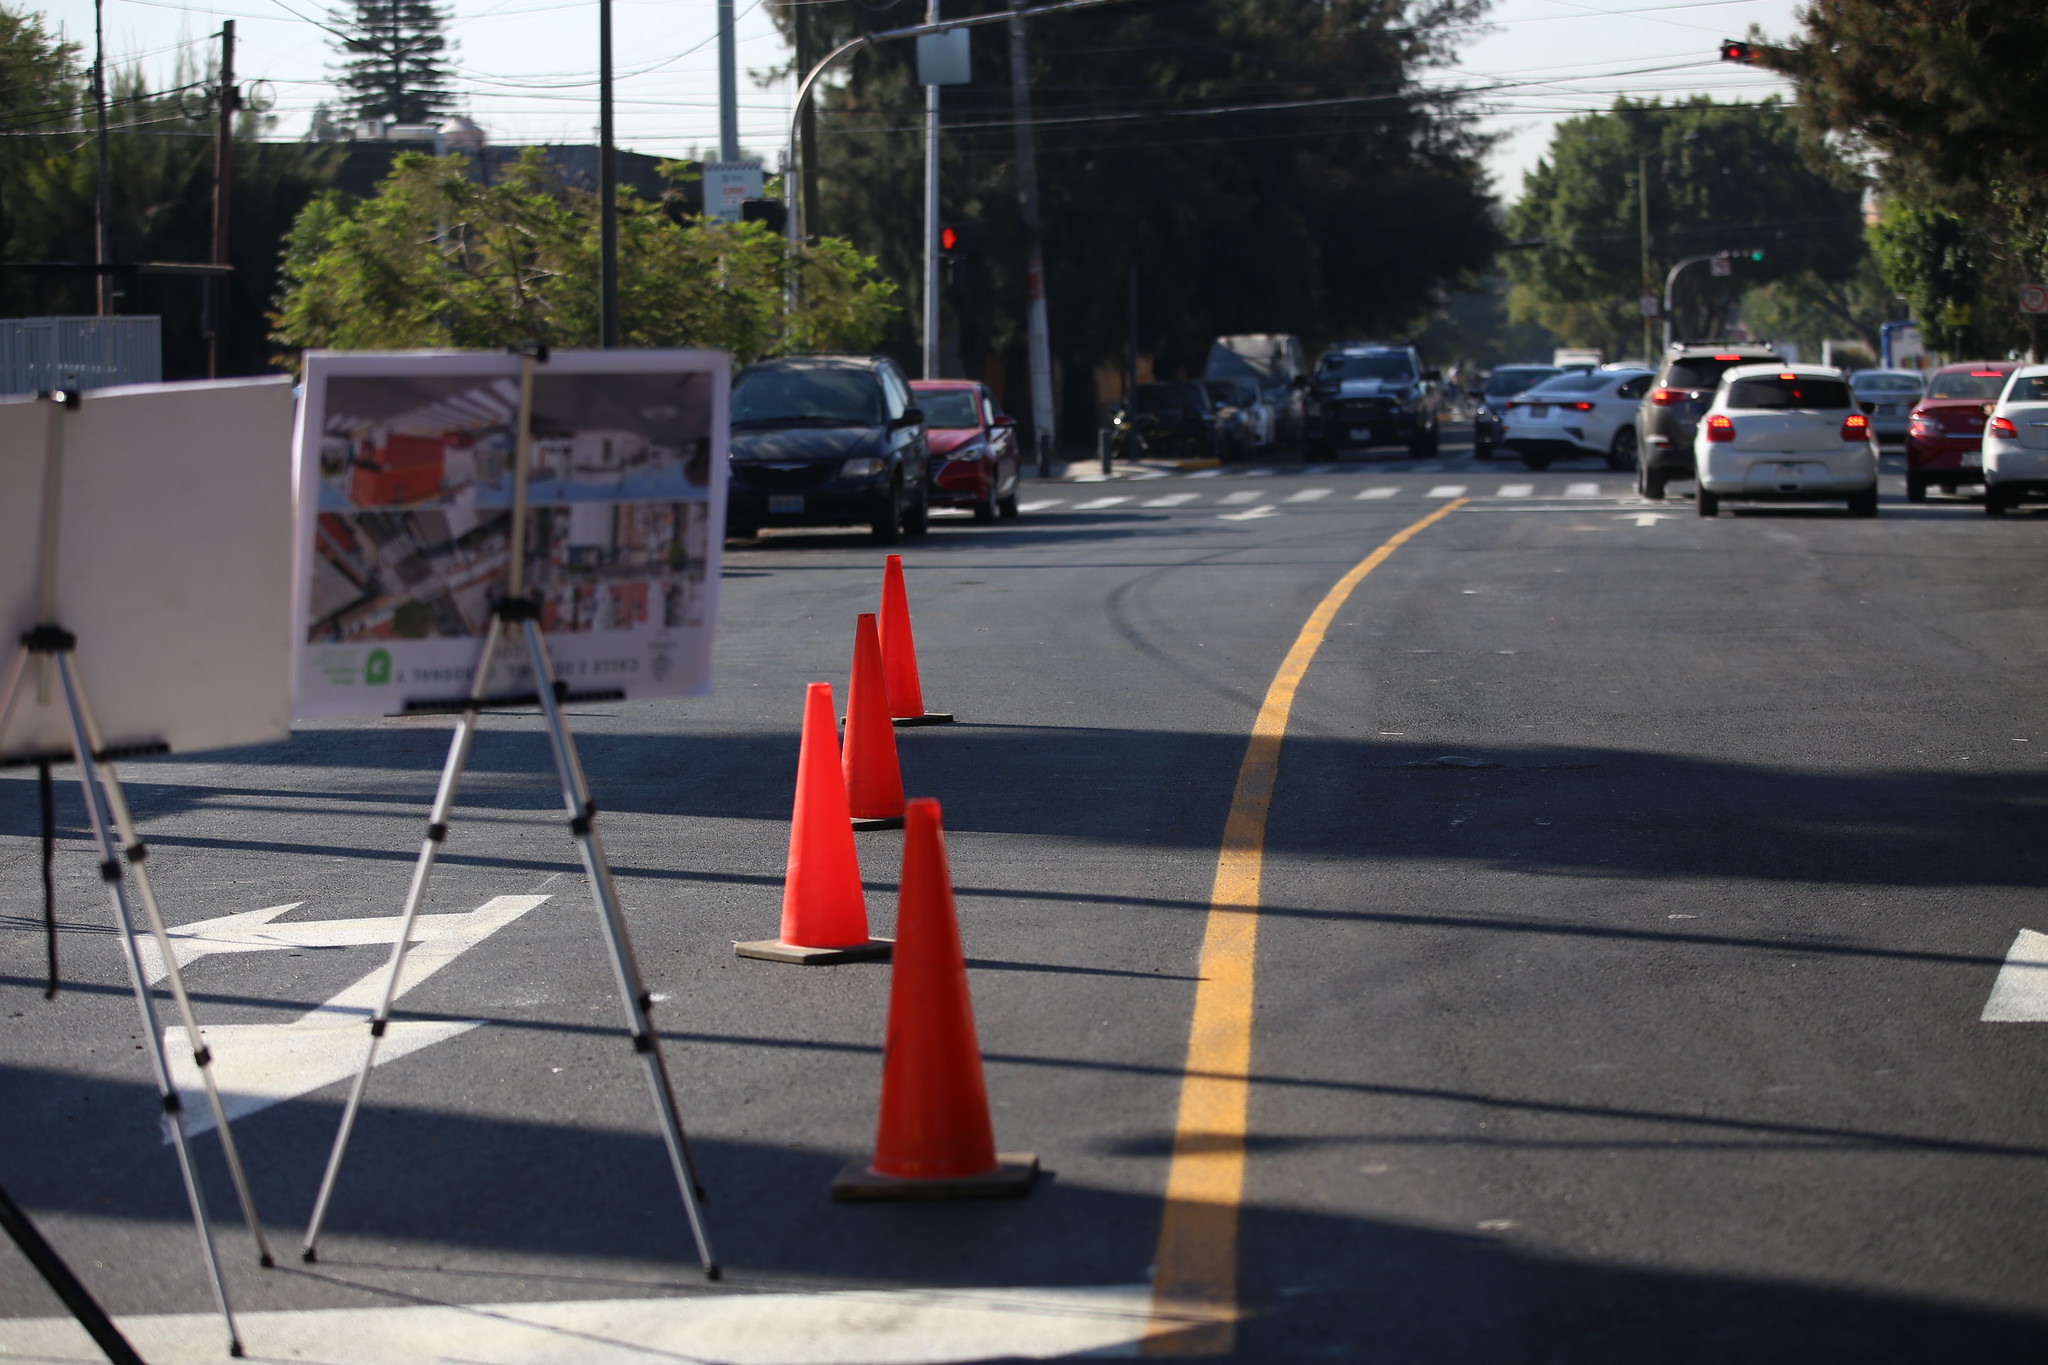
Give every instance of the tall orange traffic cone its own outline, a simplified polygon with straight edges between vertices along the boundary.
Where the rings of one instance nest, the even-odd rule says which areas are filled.
[[[883,661],[875,614],[860,614],[857,619],[856,638],[849,687],[842,764],[852,822],[854,829],[889,829],[902,828],[905,806],[899,763],[886,692]]]
[[[737,956],[813,965],[889,957],[891,942],[869,938],[864,892],[852,837],[844,778],[836,761],[838,748],[831,688],[826,682],[807,686],[779,939],[734,943]]]
[[[1029,1192],[1038,1170],[1035,1155],[996,1153],[942,832],[939,802],[926,798],[908,802],[904,854],[877,1140],[873,1161],[850,1165],[833,1181],[832,1196],[842,1200],[1020,1197]]]
[[[879,618],[880,637],[891,714],[897,726],[952,723],[952,713],[926,712],[923,699],[900,554],[887,555]]]

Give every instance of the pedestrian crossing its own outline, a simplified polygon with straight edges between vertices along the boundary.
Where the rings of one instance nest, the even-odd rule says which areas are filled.
[[[1143,498],[1134,494],[1075,497],[1042,497],[1020,502],[1020,510],[1029,513],[1059,509],[1071,512],[1099,512],[1118,508],[1155,510],[1216,508],[1240,511],[1257,506],[1317,504],[1338,494],[1338,488],[1316,485],[1283,492],[1278,488],[1226,489],[1206,486],[1200,492],[1184,491]],[[1637,501],[1632,482],[1619,480],[1604,483],[1590,480],[1551,485],[1539,495],[1537,484],[1524,482],[1481,485],[1460,483],[1373,485],[1350,494],[1350,500],[1372,502],[1406,499],[1425,502],[1464,498],[1479,501],[1540,501],[1564,504],[1603,499]],[[1192,478],[1216,472],[1198,471]],[[1314,469],[1303,472],[1312,478]]]

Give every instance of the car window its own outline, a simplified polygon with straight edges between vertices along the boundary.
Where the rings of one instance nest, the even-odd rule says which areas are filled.
[[[1398,354],[1328,355],[1323,360],[1322,376],[1326,378],[1413,381],[1415,372],[1407,356]]]
[[[1995,371],[1960,371],[1951,373],[1937,373],[1930,382],[1926,395],[1929,399],[1972,399],[1995,400],[2004,386],[2006,374]]]
[[[741,374],[730,399],[733,424],[797,421],[834,421],[864,426],[882,423],[885,404],[881,387],[871,370],[850,368],[760,369]]]
[[[2013,380],[2012,387],[2005,395],[2005,401],[2028,402],[2037,402],[2048,401],[2048,375],[2021,376]]]
[[[1851,385],[1858,393],[1921,393],[1923,385],[1917,376],[1866,372],[1851,377]]]
[[[1538,395],[1551,394],[1555,395],[1587,393],[1603,389],[1613,377],[1592,372],[1572,372],[1559,375],[1533,388],[1530,392]]]
[[[891,420],[899,419],[916,403],[903,377],[893,364],[885,361],[877,368],[880,373]]]
[[[1741,365],[1768,363],[1775,358],[1764,356],[1748,356],[1726,359],[1704,356],[1699,356],[1671,362],[1664,381],[1666,387],[1682,389],[1712,389],[1718,385],[1723,374],[1729,369]]]
[[[1639,399],[1647,393],[1652,376],[1644,374],[1629,379],[1617,388],[1616,397],[1623,399]]]
[[[974,391],[965,389],[927,390],[915,393],[917,404],[924,413],[926,427],[942,429],[974,429],[979,427],[978,405]]]
[[[1848,384],[1840,380],[1801,375],[1780,375],[1739,379],[1730,384],[1725,408],[1741,410],[1805,411],[1843,409],[1854,405]]]
[[[1511,396],[1560,373],[1558,369],[1551,367],[1516,367],[1495,370],[1486,383],[1483,394],[1488,397]]]
[[[982,393],[981,399],[984,416],[988,424],[993,425],[999,414],[998,410],[992,399],[986,393]]]

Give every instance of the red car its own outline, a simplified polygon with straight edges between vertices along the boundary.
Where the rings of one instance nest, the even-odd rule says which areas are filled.
[[[1925,394],[1911,412],[1906,440],[1908,499],[1923,502],[1929,486],[1939,486],[1952,495],[1960,485],[1982,484],[1981,447],[1987,417],[2018,362],[1987,361],[1958,363],[1939,368],[1929,378]]]
[[[1017,517],[1019,469],[1015,417],[1001,412],[986,385],[970,380],[912,381],[911,388],[923,413],[930,455],[926,481],[929,506],[970,508],[979,523]]]

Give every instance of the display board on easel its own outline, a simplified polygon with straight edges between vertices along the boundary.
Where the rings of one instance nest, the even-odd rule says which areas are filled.
[[[516,356],[479,353],[312,353],[307,355],[295,455],[300,507],[294,673],[294,715],[305,718],[382,715],[457,705],[469,696],[480,645],[509,577],[520,362]],[[718,351],[555,352],[534,376],[526,490],[524,594],[535,599],[557,676],[574,695],[588,697],[682,696],[708,692],[724,519],[729,357]],[[483,689],[487,699],[531,698],[535,678],[526,660],[505,650]]]

